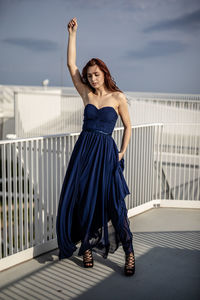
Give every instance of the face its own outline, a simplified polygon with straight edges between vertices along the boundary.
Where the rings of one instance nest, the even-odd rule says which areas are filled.
[[[104,83],[104,74],[101,70],[97,65],[92,66],[88,67],[87,72],[87,77],[90,84],[93,88],[97,88],[101,87]]]

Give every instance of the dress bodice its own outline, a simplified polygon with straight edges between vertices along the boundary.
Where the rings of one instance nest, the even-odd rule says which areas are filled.
[[[111,106],[106,106],[99,109],[94,105],[90,103],[88,103],[85,107],[84,112],[84,116],[82,130],[98,130],[106,133],[111,135],[114,129],[116,122],[118,118],[118,115],[115,109]]]

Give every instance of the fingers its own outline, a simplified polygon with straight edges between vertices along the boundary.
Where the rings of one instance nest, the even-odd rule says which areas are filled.
[[[77,25],[77,20],[75,16],[73,19],[72,18],[68,24],[68,27],[74,27],[72,26]]]

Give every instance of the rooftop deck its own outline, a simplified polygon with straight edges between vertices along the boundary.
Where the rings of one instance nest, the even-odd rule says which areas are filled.
[[[160,208],[154,208],[136,216],[130,218],[136,261],[136,271],[134,276],[128,278],[123,275],[124,257],[124,253],[121,246],[113,255],[110,254],[106,260],[94,253],[94,269],[84,269],[82,263],[82,257],[77,256],[78,249],[71,258],[58,261],[58,249],[52,251],[6,270],[2,271],[0,275],[0,286],[1,288],[0,299],[25,299],[29,300],[34,299],[88,299],[105,299],[135,299],[133,300],[142,299],[164,300],[175,299],[189,299],[193,300],[200,299],[200,209]]]

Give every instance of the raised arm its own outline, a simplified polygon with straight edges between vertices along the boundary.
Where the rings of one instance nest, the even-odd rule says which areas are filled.
[[[68,30],[69,34],[68,38],[67,57],[67,64],[73,83],[78,92],[82,98],[85,104],[86,93],[87,93],[89,89],[87,85],[82,82],[80,73],[78,68],[76,64],[76,34],[78,25],[77,22],[76,18],[73,18],[68,24]]]

